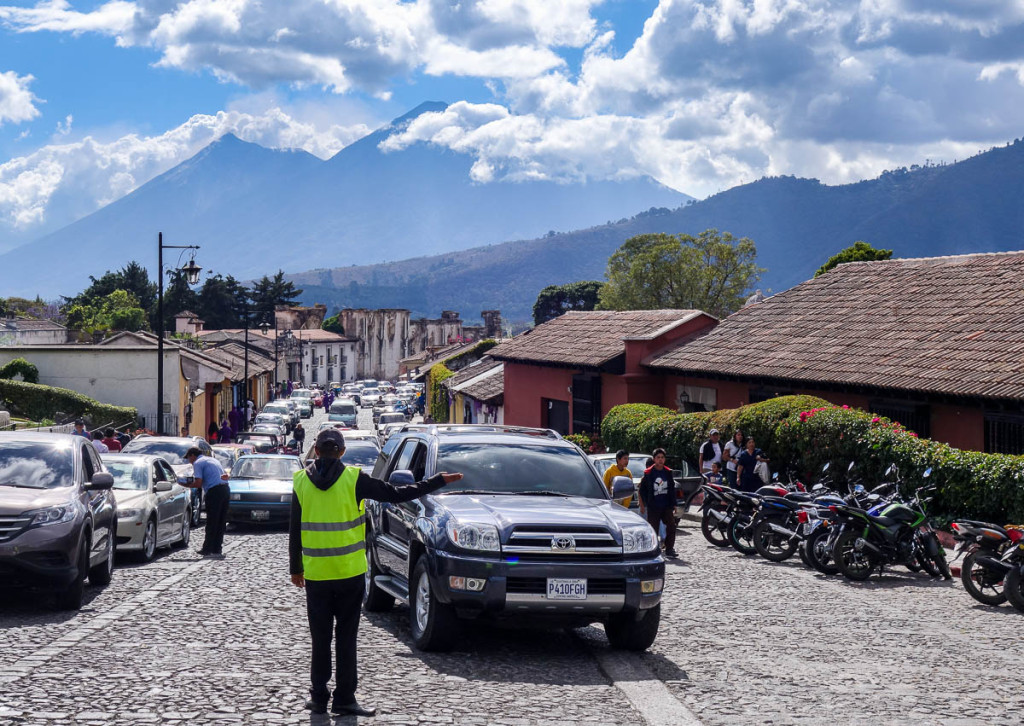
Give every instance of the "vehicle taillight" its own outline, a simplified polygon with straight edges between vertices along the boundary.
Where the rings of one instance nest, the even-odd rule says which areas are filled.
[[[806,488],[804,484],[798,481],[796,484],[796,489],[800,492],[806,492]]]
[[[1008,535],[1011,542],[1016,543],[1024,539],[1024,531],[1017,529],[1008,530]]]
[[[958,532],[960,532],[960,528],[958,524],[959,523],[953,522],[951,524],[952,529]]]
[[[807,511],[798,511],[797,516],[798,522],[802,524],[807,523],[809,518]]]

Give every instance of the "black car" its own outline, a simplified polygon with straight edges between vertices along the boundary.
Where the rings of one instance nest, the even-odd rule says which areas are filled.
[[[377,461],[372,475],[397,483],[415,482],[438,472],[461,472],[465,478],[432,494],[400,505],[367,501],[367,584],[364,606],[371,611],[388,610],[397,598],[409,603],[413,642],[423,650],[443,650],[455,644],[459,619],[485,617],[570,627],[603,621],[612,646],[643,651],[653,643],[658,630],[665,566],[654,530],[636,514],[613,502],[591,462],[578,448],[549,430],[480,425],[410,426],[391,437]],[[623,477],[614,486],[618,498],[632,494],[633,484]]]

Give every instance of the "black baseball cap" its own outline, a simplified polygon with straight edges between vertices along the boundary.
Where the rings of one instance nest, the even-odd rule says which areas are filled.
[[[345,443],[343,435],[339,429],[333,427],[325,429],[318,434],[315,443],[315,448],[322,450],[328,450],[334,448],[339,450],[345,448]]]

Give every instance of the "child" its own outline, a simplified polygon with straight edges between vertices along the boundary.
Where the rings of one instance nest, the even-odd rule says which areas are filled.
[[[718,462],[712,462],[711,467],[711,471],[705,476],[709,484],[721,485],[723,481],[723,476],[720,472],[720,466]]]

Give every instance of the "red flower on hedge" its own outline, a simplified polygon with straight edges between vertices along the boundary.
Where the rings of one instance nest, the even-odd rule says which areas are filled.
[[[871,419],[871,423],[879,423],[881,419],[880,418],[876,416]]]

